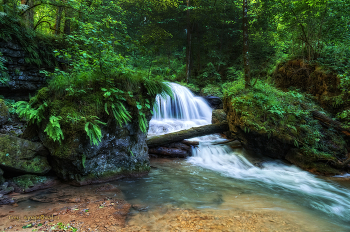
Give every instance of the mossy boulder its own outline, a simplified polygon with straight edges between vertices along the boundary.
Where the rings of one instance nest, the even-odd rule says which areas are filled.
[[[40,143],[33,142],[13,136],[6,135],[0,134],[0,167],[6,171],[11,172],[27,174],[44,174],[48,172],[51,168],[47,160],[48,150]]]
[[[57,177],[41,176],[26,174],[27,175],[23,175],[15,177],[11,180],[9,182],[9,186],[13,187],[15,192],[20,193],[26,193],[34,191],[51,187],[58,183]]]
[[[1,126],[7,122],[10,116],[8,108],[6,105],[4,100],[2,99],[0,99],[0,126]]]
[[[242,79],[226,85],[226,95],[224,101],[224,109],[227,115],[230,130],[235,136],[241,140],[244,147],[249,150],[258,154],[280,159],[285,159],[305,170],[311,171],[318,174],[331,175],[346,171],[347,167],[339,168],[339,163],[343,162],[347,156],[347,148],[345,136],[334,129],[323,125],[313,117],[309,109],[316,110],[323,113],[329,117],[331,115],[305,95],[294,91],[285,92],[274,87],[270,84],[258,81],[255,86],[248,89],[244,88],[244,80]]]
[[[223,121],[227,120],[227,116],[224,110],[222,109],[217,109],[212,111],[212,124],[218,123],[222,123]]]
[[[148,153],[148,148],[146,142],[146,133],[142,132],[137,121],[121,126],[117,125],[116,121],[112,119],[107,125],[101,127],[103,137],[98,145],[91,144],[85,133],[73,133],[59,144],[58,142],[54,142],[43,132],[39,132],[39,138],[43,141],[44,145],[48,147],[52,155],[52,160],[51,165],[57,176],[64,180],[69,182],[74,185],[83,185],[96,183],[100,183],[129,176],[139,176],[147,174],[150,169]]]

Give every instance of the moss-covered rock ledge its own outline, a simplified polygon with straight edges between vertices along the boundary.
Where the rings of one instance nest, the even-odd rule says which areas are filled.
[[[258,81],[255,86],[249,89],[244,89],[244,79],[239,80],[226,85],[224,105],[230,129],[242,142],[245,148],[259,154],[274,158],[285,159],[305,170],[307,170],[317,174],[330,175],[338,174],[349,169],[348,165],[342,168],[339,164],[347,158],[348,149],[343,134],[339,133],[331,127],[328,128],[312,117],[311,113],[303,108],[302,104],[308,109],[318,110],[328,116],[331,116],[308,97],[295,91],[284,92],[266,83]]]
[[[23,102],[18,103],[18,113],[30,120],[30,125],[24,133],[28,138],[38,135],[42,143],[50,150],[50,164],[58,177],[75,185],[83,185],[103,182],[117,179],[128,176],[138,176],[147,174],[150,169],[146,139],[149,121],[151,117],[151,111],[156,95],[164,92],[171,93],[169,87],[160,81],[152,80],[132,74],[116,75],[110,73],[106,75],[98,72],[92,72],[85,76],[56,75],[49,85],[38,92],[36,96],[31,99],[29,103]]]
[[[30,141],[13,136],[5,135],[0,133],[0,167],[6,171],[17,173],[28,174],[37,174],[42,175],[48,172],[51,168],[47,160],[48,151],[42,144]]]

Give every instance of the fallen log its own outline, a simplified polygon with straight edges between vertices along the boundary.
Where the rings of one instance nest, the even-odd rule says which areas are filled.
[[[301,104],[302,108],[310,111],[313,117],[321,122],[325,125],[329,127],[332,127],[337,130],[342,132],[343,133],[348,136],[350,136],[350,129],[345,128],[342,123],[338,122],[318,111],[308,108],[305,104]]]
[[[199,141],[194,141],[185,140],[181,141],[181,143],[191,146],[198,146],[199,145]]]
[[[337,130],[340,131],[345,134],[345,135],[350,136],[350,130],[345,128],[344,127],[341,123],[330,118],[323,114],[318,111],[311,111],[312,114],[314,118],[322,122],[328,126],[332,127]]]
[[[185,139],[202,136],[211,134],[220,133],[227,131],[229,131],[229,127],[227,122],[223,122],[223,123],[212,124],[198,127],[194,127],[190,129],[157,136],[152,137],[146,140],[148,147],[156,147],[164,144],[168,144],[182,141]]]
[[[164,156],[177,157],[184,158],[188,156],[189,154],[189,152],[181,149],[175,148],[159,147],[155,147],[157,148],[150,148],[149,151],[150,154],[160,155]]]

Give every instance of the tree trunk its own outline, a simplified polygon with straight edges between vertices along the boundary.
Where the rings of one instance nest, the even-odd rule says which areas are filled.
[[[31,9],[27,11],[23,14],[23,19],[25,22],[26,27],[32,29],[34,28],[34,9]],[[32,7],[34,4],[34,0],[21,0],[21,4],[26,5],[29,7]]]
[[[178,142],[180,142],[185,139],[201,136],[217,133],[221,133],[227,131],[229,131],[229,127],[227,122],[223,122],[223,123],[212,124],[198,127],[196,127],[186,130],[184,130],[163,135],[151,137],[152,138],[147,139],[146,144],[147,142],[148,147],[154,147],[162,145],[167,144]]]
[[[63,7],[58,7],[56,19],[55,30],[55,34],[58,35],[60,34],[61,21],[63,9]]]
[[[191,72],[191,28],[190,15],[190,11],[191,10],[187,9],[187,38],[186,55],[186,83],[189,83]],[[190,0],[187,0],[187,7],[190,7]]]
[[[244,66],[245,84],[245,88],[249,88],[250,84],[250,68],[249,64],[248,45],[248,25],[249,27],[248,20],[248,14],[247,16],[248,8],[248,0],[243,0],[243,56]]]
[[[72,9],[69,8],[71,7],[66,7],[65,10],[65,15],[64,30],[63,28],[64,34],[69,35],[71,32],[71,21],[72,13]]]

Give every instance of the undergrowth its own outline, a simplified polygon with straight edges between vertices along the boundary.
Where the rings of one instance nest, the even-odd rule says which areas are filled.
[[[102,72],[98,64],[85,66],[84,62],[87,64],[88,59],[83,59],[69,72],[57,70],[53,73],[46,73],[51,79],[48,86],[40,90],[35,97],[31,98],[30,102],[21,101],[16,103],[17,111],[20,117],[25,117],[31,124],[35,124],[44,129],[49,138],[60,143],[68,137],[78,133],[85,132],[91,143],[97,145],[103,136],[101,126],[107,125],[109,118],[113,117],[119,126],[129,123],[132,120],[138,120],[139,126],[142,132],[147,133],[147,114],[152,110],[154,98],[158,94],[167,94],[172,95],[171,90],[161,79],[154,78],[148,78],[145,72],[139,71],[124,67],[123,72],[118,71],[120,67],[116,67],[113,69],[106,69]],[[119,65],[126,65],[120,61]]]
[[[25,51],[26,55],[25,62],[28,64],[32,64],[40,67],[44,66],[53,67],[56,63],[53,53],[54,47],[57,47],[58,43],[58,38],[51,37],[42,35],[32,30],[27,29],[22,23],[19,17],[4,15],[0,16],[0,40],[17,44]],[[0,75],[5,71],[2,67],[1,63],[4,63],[4,60],[0,60]],[[1,76],[0,79],[1,82]]]
[[[328,116],[331,116],[326,113],[310,99],[307,95],[294,91],[284,92],[263,81],[258,80],[255,86],[249,89],[245,89],[243,77],[237,81],[228,83],[224,86],[224,94],[231,99],[232,106],[235,111],[235,117],[239,120],[241,128],[246,132],[254,130],[261,134],[265,134],[269,138],[273,137],[278,138],[282,141],[292,144],[296,147],[300,147],[304,155],[316,157],[319,159],[334,160],[337,155],[332,149],[329,143],[329,138],[337,146],[344,145],[344,140],[332,129],[324,130],[319,122],[312,117],[311,113],[303,108],[302,103],[308,108],[320,111]]]

